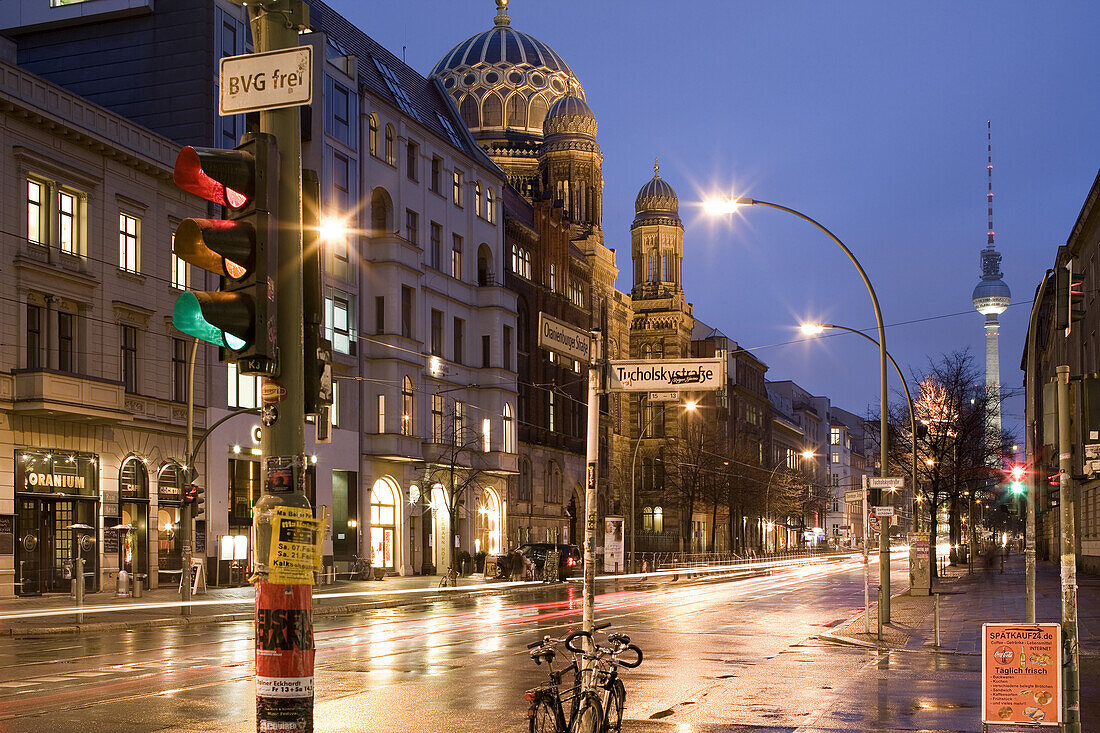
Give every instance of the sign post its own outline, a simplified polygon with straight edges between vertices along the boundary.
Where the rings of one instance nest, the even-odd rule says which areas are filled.
[[[869,541],[870,537],[868,503],[868,476],[864,475],[862,479],[862,513],[863,525],[862,529],[863,539],[864,596],[865,600],[864,610],[865,622],[865,631],[869,636],[871,629],[869,615],[869,583],[870,579],[869,558]]]
[[[1061,629],[1059,624],[984,624],[982,636],[982,717],[983,731],[990,725],[1060,726],[1063,721],[1063,691]]]
[[[881,598],[879,612],[880,620],[884,623],[889,623],[890,615],[890,563],[891,559],[889,533],[890,522],[888,516],[886,521],[881,522],[879,533],[879,554]],[[899,490],[904,486],[904,477],[870,477],[868,487],[873,490],[877,489],[892,492]],[[889,508],[893,517],[892,506],[878,508]],[[875,513],[882,518],[886,515]]]

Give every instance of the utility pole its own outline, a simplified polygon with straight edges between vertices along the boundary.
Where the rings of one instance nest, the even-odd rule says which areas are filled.
[[[305,392],[303,349],[303,258],[301,144],[298,108],[263,109],[260,113],[260,132],[274,136],[278,144],[277,253],[272,287],[276,306],[275,341],[277,349],[277,374],[264,382],[262,494],[254,509],[254,575],[256,607],[256,677],[257,731],[281,730],[307,733],[313,730],[314,654],[312,611],[313,569],[306,571],[301,557],[292,565],[281,567],[273,560],[273,547],[316,547],[317,528],[305,490],[306,464],[304,452]],[[298,29],[306,23],[307,8],[298,0],[268,0],[247,5],[255,51],[261,53],[298,47]]]
[[[591,331],[591,356],[588,374],[586,462],[587,466],[586,472],[583,591],[582,618],[583,630],[590,633],[593,629],[595,565],[595,534],[598,522],[597,497],[598,460],[599,403],[598,396],[600,385],[600,379],[603,368],[600,351],[600,331]]]
[[[186,616],[191,614],[191,596],[190,569],[192,558],[192,502],[185,500],[181,503],[181,513],[180,532],[182,548],[181,602],[181,615]],[[197,474],[193,465],[194,457],[194,375],[199,339],[195,338],[192,345],[190,358],[188,379],[186,443],[186,460],[187,464],[184,468],[183,480],[189,485],[195,478]],[[186,498],[184,487],[180,486],[181,500]]]
[[[1065,732],[1070,733],[1080,733],[1080,696],[1075,555],[1074,492],[1071,473],[1073,464],[1069,406],[1069,390],[1070,366],[1057,366],[1056,375],[1058,414],[1059,490],[1060,522],[1062,621],[1063,644],[1065,653],[1064,680]]]

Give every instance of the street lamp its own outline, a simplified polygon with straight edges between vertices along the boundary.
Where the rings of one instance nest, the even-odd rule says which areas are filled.
[[[916,526],[918,513],[917,497],[917,436],[914,404],[904,374],[897,363],[889,352],[885,352],[887,357],[893,366],[905,391],[910,419],[912,445],[911,448],[912,452],[913,512],[913,531],[917,530]],[[878,342],[873,338],[862,331],[839,325],[827,323],[807,323],[801,325],[801,331],[807,335],[818,335],[826,329],[835,329],[857,334],[878,347]]]
[[[778,204],[756,200],[748,197],[728,197],[722,198],[712,198],[704,203],[705,211],[711,215],[733,214],[742,206],[758,205],[776,209],[789,213],[813,225],[840,247],[857,270],[870,295],[876,319],[879,335],[880,369],[880,475],[886,477],[888,473],[887,368],[886,336],[883,318],[876,293],[864,269],[849,248],[829,230],[817,221],[798,211]],[[880,618],[884,624],[890,622],[890,559],[888,531],[884,525],[881,536],[880,563],[880,583],[883,595],[883,600],[880,609]]]
[[[658,414],[655,410],[645,422],[636,440],[631,463],[631,509],[630,542],[631,572],[637,572],[637,565],[635,552],[636,518],[635,496],[636,492],[635,485],[636,461],[641,442],[649,428],[653,423]],[[682,405],[687,412],[693,412],[699,407],[696,400],[688,400]],[[663,415],[663,408],[660,413]]]

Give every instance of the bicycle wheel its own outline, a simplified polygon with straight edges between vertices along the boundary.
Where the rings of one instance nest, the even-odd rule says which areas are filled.
[[[530,718],[530,733],[558,733],[561,729],[556,705],[552,696],[548,694],[541,694],[536,697],[529,714]]]
[[[621,730],[625,700],[625,688],[621,680],[617,679],[613,683],[610,690],[605,713],[605,725],[604,730],[608,733],[619,733]]]
[[[598,696],[593,692],[589,691],[584,693],[575,710],[574,715],[570,723],[569,733],[600,733],[604,718],[602,706]]]

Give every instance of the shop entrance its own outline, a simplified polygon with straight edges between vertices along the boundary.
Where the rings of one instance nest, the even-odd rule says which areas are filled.
[[[27,497],[21,496],[18,500],[18,535],[16,567],[21,595],[37,595],[43,593],[70,592],[74,558],[79,554],[84,560],[85,588],[89,593],[98,590],[98,556],[94,541],[97,520],[95,502],[68,498]],[[92,529],[74,529],[72,525],[84,525]]]

